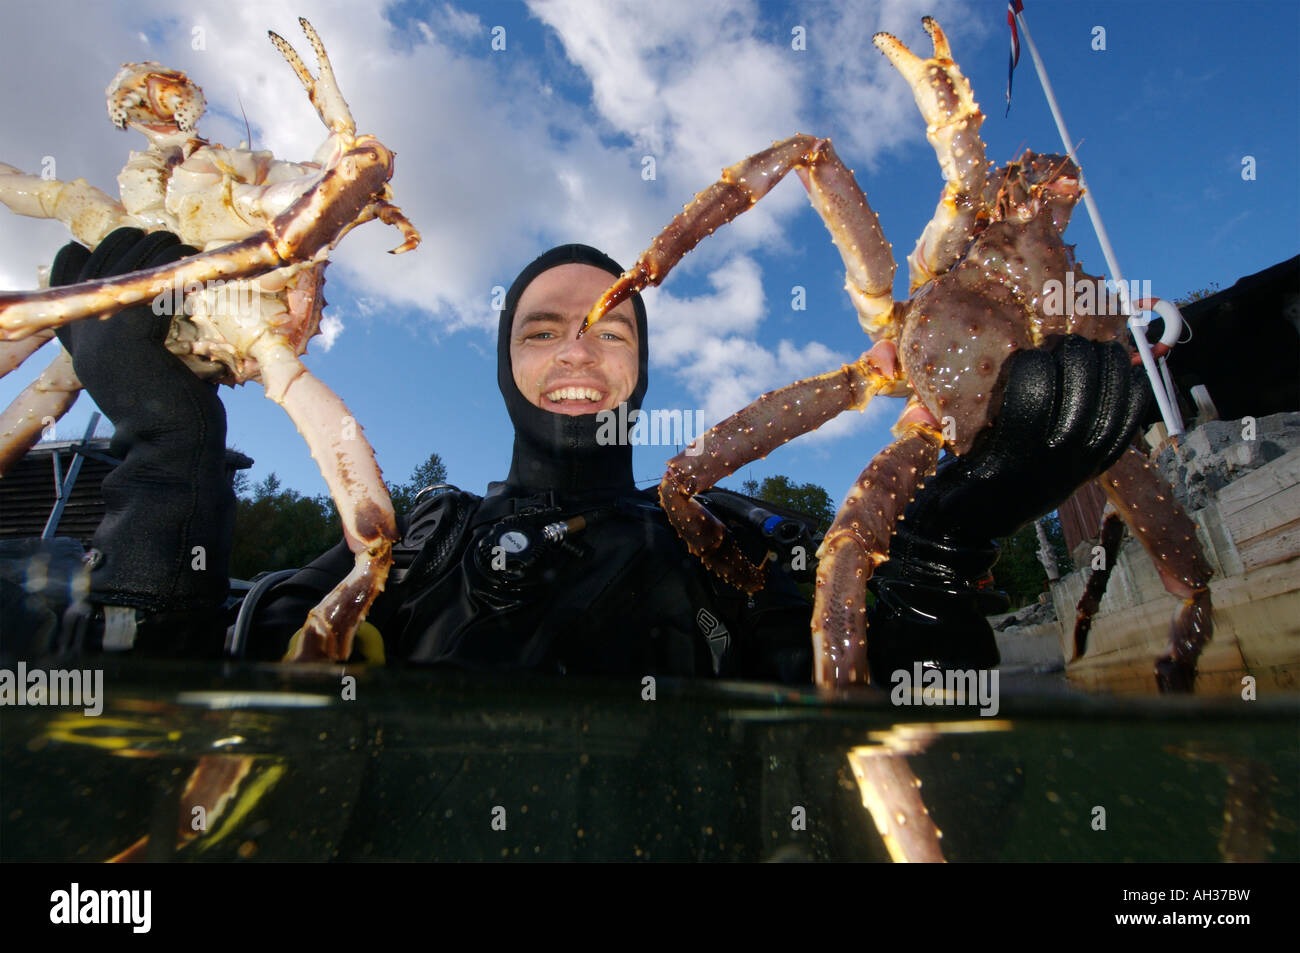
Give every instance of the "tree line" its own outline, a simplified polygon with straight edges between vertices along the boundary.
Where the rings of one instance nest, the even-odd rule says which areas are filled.
[[[291,488],[283,488],[274,471],[260,482],[252,483],[245,474],[238,474],[235,483],[237,506],[230,572],[233,578],[250,579],[262,572],[304,566],[342,540],[341,520],[332,498],[327,494],[307,496]],[[416,495],[423,487],[447,482],[447,470],[439,455],[434,453],[415,468],[408,482],[387,485],[396,512],[405,513],[413,507]]]
[[[255,485],[242,473],[236,477],[237,510],[230,573],[235,578],[250,579],[262,572],[305,566],[342,539],[341,520],[329,494],[307,496],[282,485],[274,472]],[[1037,556],[1038,543],[1033,524],[1028,524],[1015,534],[998,541],[1001,554],[993,570],[995,587],[1007,592],[1015,609],[1035,600],[1047,589],[1046,575]],[[815,536],[819,538],[828,530],[838,509],[826,489],[813,483],[798,483],[781,474],[743,482],[741,493],[809,515],[816,523]],[[387,484],[397,513],[410,511],[421,488],[447,482],[447,468],[437,453],[432,453],[403,484]],[[1051,515],[1047,522],[1048,537],[1054,546],[1062,573],[1068,572],[1071,565],[1058,517]]]

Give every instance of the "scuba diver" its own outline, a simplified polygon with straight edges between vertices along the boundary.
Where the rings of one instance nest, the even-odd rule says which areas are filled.
[[[649,383],[646,311],[639,297],[617,310],[610,328],[579,338],[576,332],[590,306],[622,268],[593,247],[570,244],[551,249],[527,266],[508,290],[498,332],[498,384],[515,431],[509,473],[483,496],[452,489],[420,501],[408,515],[394,550],[394,570],[365,622],[382,633],[383,658],[480,670],[530,670],[582,674],[722,675],[784,681],[809,681],[808,606],[785,573],[752,601],[709,575],[687,552],[659,508],[656,492],[634,486],[631,444],[601,440],[598,414],[625,406],[628,419],[640,408]],[[353,553],[342,543],[272,591],[257,614],[251,647],[256,658],[279,658],[307,612],[353,568]],[[363,629],[356,651],[374,660],[375,633]],[[764,546],[755,526],[753,545]]]
[[[581,340],[575,333],[591,304],[623,268],[586,245],[562,245],[538,257],[515,278],[500,315],[497,380],[515,431],[510,471],[483,496],[440,487],[400,517],[393,571],[358,635],[354,658],[398,664],[555,673],[714,676],[800,683],[811,682],[810,609],[788,568],[791,545],[813,545],[810,520],[722,489],[701,496],[755,560],[774,549],[767,586],[751,599],[708,573],[667,524],[654,487],[639,491],[633,482],[630,445],[597,440],[599,411],[640,408],[649,382],[645,304],[636,295]],[[171,318],[140,305],[105,321],[78,321],[57,331],[86,389],[115,424],[112,453],[123,461],[102,484],[108,511],[91,544],[90,600],[65,615],[61,648],[70,652],[127,651],[148,655],[218,657],[226,651],[228,567],[235,502],[225,464],[225,414],[215,386],[199,379],[161,345]],[[1147,388],[1119,343],[1102,344],[1070,336],[1048,351],[1020,351],[1007,363],[1001,415],[975,448],[961,458],[947,457],[911,505],[872,584],[868,647],[873,682],[918,660],[947,668],[991,668],[999,658],[987,615],[1003,610],[1007,601],[989,588],[998,539],[1055,507],[1085,480],[1108,468],[1122,454],[1146,407]],[[343,543],[260,595],[242,653],[255,659],[281,659],[310,608],[350,570],[354,558]],[[91,253],[73,242],[62,249],[50,271],[53,286],[163,265],[195,252],[168,233],[120,229]],[[207,552],[205,572],[190,569],[195,545]]]

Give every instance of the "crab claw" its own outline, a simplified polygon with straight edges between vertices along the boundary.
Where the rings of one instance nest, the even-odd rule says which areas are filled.
[[[956,68],[946,36],[937,22],[930,17],[924,17],[922,23],[932,40],[933,55],[928,61],[915,55],[892,34],[881,32],[874,35],[873,42],[890,60],[912,87],[920,108],[928,122],[932,122],[931,114],[938,115],[943,107],[941,101],[950,99],[955,92],[958,96],[964,89],[966,101],[974,101],[969,84]],[[940,72],[948,82],[931,85],[926,80],[939,78]],[[930,93],[930,105],[921,102],[922,91]]]
[[[319,68],[319,77],[313,77],[294,48],[283,38],[273,31],[268,31],[269,38],[293,69],[303,85],[324,124],[333,132],[352,138],[355,134],[355,124],[349,108],[341,92],[322,42],[311,24],[303,17],[299,17],[299,24],[310,43],[316,56]]]
[[[909,275],[912,291],[946,271],[956,262],[972,238],[987,173],[984,144],[978,133],[984,119],[969,83],[953,60],[945,34],[934,20],[926,16],[922,21],[933,42],[933,57],[921,60],[890,33],[877,33],[872,40],[909,83],[919,110],[927,124],[927,139],[935,149],[947,186],[934,215],[909,258]]]
[[[106,89],[106,103],[110,119],[119,130],[124,130],[133,123],[149,126],[167,126],[172,124],[181,132],[192,132],[205,110],[206,102],[201,90],[183,72],[166,68],[153,60],[140,63],[125,63]]]
[[[923,60],[915,55],[894,36],[885,32],[875,34],[873,41],[909,84],[920,112],[927,123],[927,137],[938,150],[942,144],[951,148],[940,151],[939,159],[947,180],[969,176],[968,169],[977,156],[982,170],[985,150],[976,133],[984,118],[974,98],[971,86],[952,59],[945,35],[933,19],[926,17],[923,22],[933,41],[934,53],[932,58]],[[968,143],[958,141],[957,131],[968,132],[978,146],[974,154],[961,148]],[[965,156],[966,162],[955,161]]]

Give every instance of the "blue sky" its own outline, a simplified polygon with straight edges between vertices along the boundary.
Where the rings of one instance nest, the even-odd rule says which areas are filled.
[[[399,3],[366,13],[353,4],[319,2],[202,4],[145,1],[124,6],[14,5],[0,45],[7,77],[0,101],[6,129],[0,161],[34,172],[52,155],[60,179],[83,177],[107,191],[139,136],[114,131],[104,113],[102,89],[124,60],[155,59],[186,71],[205,89],[210,107],[199,128],[207,138],[235,146],[244,136],[243,108],[257,146],[290,160],[308,159],[325,135],[300,86],[265,38],[270,27],[306,50],[294,18],[305,13],[321,33],[360,131],[374,133],[397,153],[394,197],[426,237],[417,252],[393,259],[396,232],[373,223],[352,233],[333,256],[326,296],[343,329],[327,351],[319,340],[307,357],[308,367],[340,394],[364,427],[388,479],[403,482],[431,450],[442,455],[454,483],[477,492],[507,472],[512,434],[496,388],[493,294],[539,251],[563,241],[586,241],[629,264],[681,207],[729,164],[797,131],[831,137],[877,212],[900,265],[894,293],[906,296],[906,256],[933,210],[943,182],[910,93],[869,40],[881,28],[928,55],[921,15],[939,19],[984,111],[988,157],[1002,164],[1026,147],[1046,153],[1062,148],[1026,48],[1017,72],[1012,113],[1004,118],[1008,29],[998,0],[864,3]],[[1300,251],[1300,4],[1292,2],[1029,2],[1026,13],[1127,279],[1149,280],[1156,295],[1173,298],[1216,281],[1222,288]],[[793,176],[752,211],[701,245],[648,300],[651,334],[650,408],[698,410],[714,422],[773,387],[836,367],[868,348],[843,289],[843,266]],[[823,485],[837,502],[888,435],[902,402],[881,400],[748,466],[733,481],[777,473]],[[250,386],[222,392],[230,415],[229,443],[255,458],[254,480],[276,471],[284,484],[314,494],[326,487],[286,415]],[[68,234],[62,226],[0,213],[0,288],[28,288]],[[1067,233],[1087,271],[1107,271],[1082,208]],[[643,486],[657,481],[672,447],[638,448],[635,472]],[[49,347],[0,384],[6,404],[50,357]],[[60,440],[81,434],[92,407],[85,397],[57,429]],[[806,311],[791,309],[793,287],[806,288]],[[794,28],[804,27],[806,49],[791,48]],[[1245,158],[1253,157],[1254,179],[1242,177]]]

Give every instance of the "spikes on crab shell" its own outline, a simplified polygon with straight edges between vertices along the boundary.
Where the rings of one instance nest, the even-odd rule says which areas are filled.
[[[935,468],[944,442],[939,431],[919,421],[899,420],[900,438],[877,454],[848,493],[818,551],[817,583],[812,625],[815,682],[820,686],[864,684],[869,680],[867,653],[865,587],[878,565],[888,559],[890,540],[907,506]]]
[[[892,34],[882,31],[873,35],[873,43],[890,61],[909,83],[913,76],[920,77],[924,61],[910,50]]]
[[[289,307],[288,326],[294,330],[288,338],[299,356],[305,354],[309,341],[319,333],[323,311],[327,304],[323,293],[325,269],[330,262],[324,261],[300,271],[286,287],[286,294]]]
[[[18,294],[0,293],[0,338],[14,341],[45,328],[56,327],[82,317],[113,313],[181,287],[218,278],[227,281],[265,274],[293,262],[315,262],[373,204],[372,197],[392,177],[392,154],[371,136],[361,136],[339,164],[280,215],[247,238],[174,263],[113,278],[66,286],[41,292]]]

